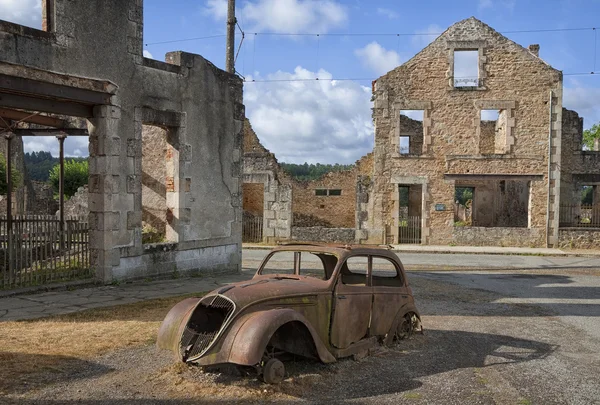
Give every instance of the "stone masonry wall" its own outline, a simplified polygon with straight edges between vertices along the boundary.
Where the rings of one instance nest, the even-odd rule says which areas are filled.
[[[293,212],[313,216],[328,221],[333,227],[344,228],[356,228],[356,210],[357,176],[361,174],[370,174],[369,170],[372,166],[370,154],[357,161],[355,167],[347,171],[331,172],[319,179],[311,181],[292,181]],[[324,190],[334,189],[341,190],[341,196],[329,195],[322,196],[316,195],[316,190]]]
[[[315,227],[292,227],[292,240],[299,241],[321,242],[340,243],[355,243],[355,228],[337,228]]]
[[[516,228],[504,227],[500,228],[480,227],[453,227],[453,238],[452,243],[458,245],[485,246],[522,247],[536,247],[543,244],[544,233],[540,229],[530,228]]]
[[[580,200],[581,185],[593,185],[600,186],[600,151],[584,151],[582,146],[583,128],[583,119],[574,111],[563,109],[562,128],[563,133],[562,142],[562,161],[561,184],[561,204],[579,204]],[[568,220],[561,219],[561,222],[568,222]]]
[[[559,248],[564,249],[591,249],[598,250],[600,246],[600,228],[588,228],[584,229],[580,228],[561,228],[559,232]]]
[[[398,184],[422,184],[422,242],[429,244],[446,244],[454,242],[453,209],[455,180],[467,176],[480,180],[490,176],[527,176],[531,182],[529,204],[529,232],[536,236],[523,241],[525,245],[532,240],[539,246],[545,246],[546,223],[550,222],[549,243],[557,243],[558,230],[558,194],[560,190],[560,151],[562,108],[562,75],[528,50],[504,37],[474,17],[454,25],[410,60],[374,82],[374,102],[373,117],[376,130],[374,153],[374,187],[370,202],[369,243],[382,243],[387,232],[397,233],[398,219]],[[395,151],[394,145],[399,134],[399,112],[408,109],[424,109],[424,142],[421,156],[400,156]],[[479,147],[478,129],[481,109],[506,110],[507,136],[503,154],[483,155]],[[455,49],[477,49],[479,56],[479,85],[474,88],[454,88],[453,74]],[[516,234],[512,240],[518,241],[524,230],[510,227],[506,232]],[[552,155],[551,182],[548,176],[548,153]],[[549,150],[548,131],[552,130],[554,148]],[[546,216],[549,189],[550,193],[550,218]],[[550,90],[554,96],[550,101]]]
[[[140,0],[100,1],[52,0],[51,18],[45,19],[48,32],[0,21],[0,71],[9,78],[16,77],[27,82],[31,97],[36,97],[41,112],[78,116],[86,119],[89,138],[89,185],[90,261],[98,281],[109,283],[114,280],[185,271],[239,271],[241,267],[241,233],[242,211],[241,186],[242,130],[245,111],[243,103],[241,79],[218,68],[201,56],[179,51],[166,53],[163,61],[143,58],[144,1]],[[142,125],[152,125],[167,129],[172,152],[167,163],[173,176],[165,181],[168,231],[174,243],[151,252],[142,243]],[[48,92],[64,94],[73,103],[67,103],[60,97],[48,102]],[[0,105],[6,105],[0,96]]]
[[[245,119],[243,131],[243,192],[248,194],[243,195],[243,205],[258,210],[258,206],[262,203],[263,227],[263,240],[268,243],[272,243],[278,240],[286,240],[291,237],[292,217],[292,189],[290,180],[280,167],[274,155],[261,144],[249,121]],[[257,195],[259,189],[263,189],[263,196]]]

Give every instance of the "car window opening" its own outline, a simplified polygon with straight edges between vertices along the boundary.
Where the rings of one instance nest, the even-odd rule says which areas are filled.
[[[323,280],[330,280],[338,260],[336,256],[330,253],[299,251],[279,251],[272,254],[259,272],[262,275],[277,275],[276,279],[300,279],[293,276],[302,276],[311,277]]]

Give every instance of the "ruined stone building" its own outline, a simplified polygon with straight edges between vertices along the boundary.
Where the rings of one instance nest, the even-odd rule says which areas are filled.
[[[241,256],[241,185],[242,129],[244,117],[241,79],[219,69],[200,56],[183,52],[168,52],[165,63],[143,57],[143,0],[103,1],[44,0],[43,5],[43,31],[0,20],[0,115],[9,120],[22,121],[43,128],[36,132],[50,136],[85,131],[89,138],[89,230],[91,263],[97,279],[104,281],[188,271],[239,271]],[[164,230],[165,243],[154,245],[143,244],[142,237],[142,221]],[[84,118],[85,127],[77,127],[69,117]]]
[[[343,242],[355,242],[361,235],[356,233],[361,226],[361,205],[364,209],[364,196],[366,188],[360,185],[369,183],[368,174],[372,172],[372,159],[370,154],[360,159],[351,170],[329,173],[319,179],[310,181],[300,181],[292,178],[282,169],[273,153],[269,152],[260,142],[248,120],[244,127],[244,147],[243,204],[244,214],[262,219],[258,222],[262,229],[260,240],[271,242],[279,240],[317,240]]]
[[[577,113],[562,108],[562,73],[539,58],[539,46],[522,47],[475,18],[470,18],[452,26],[413,58],[373,82],[375,141],[373,153],[363,157],[352,171],[329,174],[316,181],[298,182],[285,175],[272,154],[262,147],[248,124],[245,134],[244,163],[244,206],[264,216],[264,232],[269,238],[374,243],[452,244],[468,245],[593,247],[600,244],[600,152],[582,150],[583,124]],[[593,207],[581,206],[582,187],[592,189]]]
[[[376,80],[373,85],[375,135],[373,185],[369,202],[367,240],[373,243],[402,243],[410,240],[414,243],[431,244],[537,246],[559,246],[559,209],[561,202],[575,197],[576,183],[595,184],[598,180],[598,152],[581,152],[581,123],[562,107],[562,74],[539,58],[539,46],[523,47],[508,39],[477,19],[470,18],[453,25],[413,58]],[[471,196],[472,218],[469,224],[456,226],[454,215],[457,191],[467,189]]]

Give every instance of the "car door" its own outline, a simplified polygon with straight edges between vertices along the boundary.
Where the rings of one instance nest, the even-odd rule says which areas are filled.
[[[402,306],[410,301],[409,290],[405,285],[405,281],[402,277],[402,273],[395,262],[388,258],[377,256],[372,256],[371,282],[373,294],[373,304],[370,328],[370,335],[375,336],[383,336],[387,334],[391,327],[397,313]]]
[[[372,298],[372,291],[368,281],[368,256],[352,256],[341,266],[333,295],[333,301],[330,342],[334,347],[342,349],[349,347],[351,344],[359,341],[368,335],[369,323],[371,314]]]

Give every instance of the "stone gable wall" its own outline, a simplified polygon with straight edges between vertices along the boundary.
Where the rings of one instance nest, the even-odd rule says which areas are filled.
[[[530,213],[530,227],[545,234],[548,196],[548,134],[552,126],[554,145],[560,145],[561,134],[560,129],[562,110],[562,75],[526,49],[504,37],[476,19],[470,18],[454,25],[409,61],[374,82],[374,102],[373,117],[376,130],[374,153],[374,187],[369,209],[372,214],[369,224],[369,242],[380,243],[385,241],[385,235],[397,233],[398,184],[423,184],[423,223],[422,242],[429,244],[447,244],[453,242],[453,227],[454,181],[445,175],[458,174],[479,174],[534,175],[540,178],[531,182]],[[481,155],[478,133],[480,109],[507,109],[507,123],[511,130],[507,135],[505,154],[486,156]],[[400,110],[424,108],[424,143],[422,156],[396,156],[393,146],[398,132]],[[462,48],[479,49],[481,74],[479,88],[469,90],[452,88],[453,50]],[[552,149],[551,216],[551,238],[557,239],[560,148]],[[549,110],[551,89],[554,93],[552,119]],[[436,211],[436,204],[443,208]],[[536,240],[545,241],[545,236]]]

